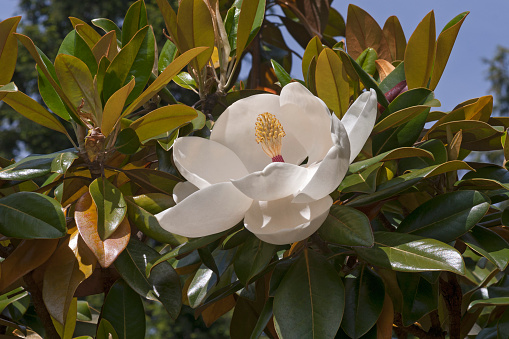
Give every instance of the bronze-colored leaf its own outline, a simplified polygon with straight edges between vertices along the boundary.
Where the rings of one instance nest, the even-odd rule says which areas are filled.
[[[4,261],[0,263],[0,270],[1,274],[0,281],[0,291],[2,291],[8,287],[17,280],[47,261],[55,250],[59,240],[57,239],[36,239],[32,240],[23,240],[9,256]]]
[[[49,260],[44,273],[42,294],[45,305],[51,315],[62,324],[64,324],[75,291],[79,284],[87,278],[93,273],[97,260],[81,238],[77,229],[73,234],[64,241],[57,249]]]
[[[233,295],[229,295],[229,296],[223,299],[217,301],[213,303],[201,312],[202,317],[204,322],[207,327],[209,327],[220,317],[232,309],[236,305],[236,301]],[[199,315],[195,315],[196,317]]]
[[[124,218],[118,227],[109,238],[104,241],[100,238],[97,228],[97,223],[98,217],[97,212],[97,208],[89,192],[87,192],[80,198],[76,204],[75,217],[76,224],[81,235],[87,246],[93,253],[99,262],[101,266],[105,268],[110,266],[115,260],[120,253],[124,250],[128,243],[130,238],[130,227],[127,218]]]
[[[402,28],[398,18],[395,16],[390,16],[386,21],[383,28],[383,32],[388,45],[388,48],[392,58],[393,59],[388,61],[403,60],[407,42]]]
[[[381,28],[375,20],[369,14],[359,7],[352,4],[349,4],[346,27],[346,38],[348,53],[353,59],[357,59],[365,49],[372,47],[376,52],[380,59],[391,60],[391,55],[389,51],[387,42]]]
[[[116,32],[113,30],[106,34],[93,46],[92,51],[96,60],[98,64],[103,56],[106,56],[109,61],[113,61],[113,60],[118,53],[117,44]]]
[[[16,17],[9,18],[0,22],[0,63],[1,67],[0,78],[0,85],[4,85],[10,82],[15,69],[17,57],[18,47],[17,41],[16,37],[11,33],[15,32],[19,22],[22,16],[18,16]]]
[[[376,61],[375,59],[375,64],[380,76],[380,81],[383,81],[387,75],[389,75],[395,68],[389,61],[382,59],[377,59]]]

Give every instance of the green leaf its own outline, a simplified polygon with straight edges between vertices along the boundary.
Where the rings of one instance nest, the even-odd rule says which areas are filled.
[[[135,131],[131,128],[127,128],[121,131],[120,131],[115,142],[115,146],[120,153],[125,154],[134,154],[138,150],[141,145],[139,138]]]
[[[254,38],[261,26],[264,18],[266,2],[265,0],[255,0],[251,1],[242,1],[241,9],[238,20],[237,39],[236,45],[237,49],[236,55],[239,60],[242,54],[249,44]]]
[[[170,105],[159,108],[151,112],[132,123],[130,126],[137,134],[140,140],[144,142],[161,134],[172,130],[181,126],[197,117],[197,113],[194,108],[181,104]]]
[[[260,240],[255,235],[250,235],[244,242],[237,251],[235,255],[234,262],[235,273],[239,279],[244,285],[248,285],[251,279],[266,268],[276,252],[276,245],[266,243]]]
[[[18,47],[16,38],[13,34],[16,30],[21,18],[21,16],[14,17],[8,18],[0,22],[0,63],[2,66],[2,71],[0,74],[0,85],[6,84],[10,82],[15,70],[18,53]]]
[[[402,318],[404,326],[409,326],[417,321],[430,312],[438,307],[438,302],[439,298],[437,284],[433,285],[418,275],[413,273],[397,272],[397,278],[398,284],[403,296],[402,311]]]
[[[385,117],[391,113],[414,106],[421,105],[432,106],[431,98],[434,98],[434,95],[432,91],[426,88],[415,88],[404,92],[398,95],[389,105],[386,111],[385,110],[381,117]]]
[[[281,87],[283,87],[287,85],[287,84],[291,82],[292,78],[288,72],[278,63],[275,60],[271,59],[271,63],[277,77],[280,83]]]
[[[0,180],[28,180],[46,175],[52,172],[52,164],[54,160],[62,155],[62,152],[58,152],[45,155],[31,155],[19,161],[0,170]],[[71,155],[64,155],[64,159],[70,159]],[[75,155],[75,153],[68,152],[68,150],[64,150],[65,154],[69,153]],[[59,168],[55,167],[53,168],[57,169]]]
[[[403,147],[388,151],[368,159],[354,163],[349,166],[349,172],[352,173],[358,172],[367,168],[370,166],[379,162],[388,161],[398,159],[418,157],[427,157],[433,160],[433,154],[426,150],[418,148],[410,147]]]
[[[509,245],[507,241],[499,235],[490,229],[479,226],[475,226],[467,234],[463,235],[461,239],[465,242],[465,244],[475,252],[484,257],[498,267],[501,271],[505,270],[509,262]]]
[[[404,62],[402,62],[390,73],[386,77],[379,85],[380,90],[384,93],[386,93],[392,89],[398,84],[405,80],[406,79],[405,77]]]
[[[167,40],[164,45],[160,53],[158,61],[158,69],[159,73],[163,72],[166,67],[174,60],[177,55],[178,50],[176,45],[171,41]]]
[[[373,133],[378,133],[388,130],[386,129],[397,127],[405,123],[422,114],[422,113],[430,108],[426,106],[413,106],[394,112],[387,116],[376,124],[373,129]]]
[[[56,157],[52,159],[51,166],[51,172],[61,174],[65,174],[70,167],[74,161],[74,160],[78,158],[77,154],[73,152],[60,152],[62,153],[58,153]]]
[[[240,13],[240,9],[234,6],[232,6],[228,11],[226,17],[224,21],[224,25],[231,51],[230,52],[230,56],[232,57],[236,55],[237,40],[238,20]]]
[[[372,48],[366,48],[359,56],[356,60],[357,63],[361,66],[364,71],[372,76],[375,74],[376,70],[376,66],[375,62],[378,58],[376,51]]]
[[[453,47],[458,33],[465,19],[469,12],[463,12],[451,20],[444,28],[440,34],[436,42],[436,54],[435,59],[431,76],[430,89],[434,90],[438,84],[446,65]]]
[[[340,245],[351,246],[372,246],[374,240],[369,219],[365,214],[353,208],[340,205],[332,205],[326,220],[319,230],[319,234],[325,241]]]
[[[179,4],[179,9],[177,15],[177,28],[178,46],[180,51],[184,52],[200,46],[209,47],[206,51],[196,57],[195,67],[199,71],[208,63],[213,52],[214,44],[215,40],[214,31],[211,15],[204,1],[200,0],[182,0]]]
[[[97,328],[97,334],[96,339],[119,339],[118,335],[115,330],[113,326],[109,321],[104,318],[102,318]]]
[[[196,90],[198,88],[196,82],[189,73],[185,72],[182,72],[172,79],[178,85],[184,88],[192,90]]]
[[[465,270],[464,263],[461,254],[454,248],[446,244],[436,240],[423,238],[415,235],[390,232],[375,232],[375,247],[371,248],[354,248],[359,256],[371,264],[381,267],[404,272],[446,271],[463,275]]]
[[[36,101],[30,97],[23,93],[18,91],[14,92],[6,88],[7,95],[2,100],[20,114],[38,124],[56,131],[67,135],[67,131],[57,118]],[[3,93],[0,90],[0,95]]]
[[[128,10],[124,19],[122,27],[122,34],[121,36],[122,46],[125,46],[136,34],[139,30],[147,25],[147,14],[144,1],[142,0],[138,0],[131,5]]]
[[[354,192],[369,193],[374,193],[376,189],[376,186],[378,174],[383,164],[381,161],[372,165],[361,172],[357,173],[351,174],[345,177],[338,188],[338,191],[344,193]]]
[[[97,18],[91,20],[92,24],[97,27],[102,29],[105,33],[107,33],[111,31],[115,31],[117,37],[121,37],[121,32],[119,28],[116,24],[116,23],[109,19],[105,18]]]
[[[311,250],[305,249],[291,267],[284,277],[275,293],[273,309],[275,320],[283,337],[292,338],[333,338],[339,329],[345,305],[345,290],[342,282],[335,270],[322,256]]]
[[[8,237],[23,239],[51,239],[63,237],[66,231],[66,225],[65,218],[60,205],[56,200],[41,194],[32,192],[18,192],[0,199],[0,233]]]
[[[314,36],[309,42],[304,52],[302,60],[302,68],[303,78],[306,79],[308,78],[308,73],[309,67],[313,58],[318,59],[318,57],[322,51],[323,50],[323,46],[320,40],[317,36]]]
[[[180,179],[167,173],[160,171],[150,169],[141,169],[124,170],[123,172],[130,180],[147,190],[151,192],[155,192],[168,194],[172,194],[174,188],[177,182],[181,181]]]
[[[401,223],[397,228],[397,232],[404,233],[409,233],[449,243],[467,232],[481,220],[489,209],[491,202],[487,196],[477,191],[457,191],[439,195],[426,202],[410,213]]]
[[[153,193],[134,197],[126,197],[128,217],[138,229],[148,236],[162,243],[170,244],[172,247],[180,245],[186,238],[172,234],[161,227],[154,215],[155,214],[163,210],[171,207],[175,204],[169,196],[158,193]]]
[[[145,275],[147,263],[159,257],[159,253],[147,245],[135,239],[131,239],[127,247],[119,256],[114,264],[122,277],[138,294],[148,299],[161,302],[170,316],[175,320],[180,312],[182,298],[180,284],[180,278],[173,268],[169,263],[163,263],[153,268],[149,278]]]
[[[348,274],[345,278],[345,310],[341,327],[351,338],[359,338],[365,334],[376,324],[383,307],[385,294],[384,284],[381,278],[375,273],[369,269],[365,264]]]
[[[476,300],[472,302],[468,305],[468,309],[469,311],[476,308],[490,306],[504,306],[509,305],[509,297],[500,297],[496,298],[493,298]]]
[[[57,55],[63,54],[76,57],[80,59],[87,67],[92,75],[94,75],[97,73],[98,65],[91,48],[75,30],[73,30],[65,37],[58,51]]]
[[[102,319],[106,319],[113,327],[119,338],[126,339],[135,339],[144,338],[146,325],[145,320],[145,313],[142,301],[139,295],[134,291],[122,280],[118,280],[111,288],[105,299],[101,315]],[[111,333],[111,328],[105,323],[101,329],[102,333]]]
[[[84,105],[81,111],[91,113],[96,117],[98,121],[101,121],[102,111],[102,105],[100,101],[99,95],[94,85],[94,81],[92,75],[86,65],[86,64],[76,57],[64,54],[60,54],[56,57],[55,64],[55,70],[60,83],[65,94],[70,100],[74,107],[79,107],[84,99]]]
[[[97,207],[97,213],[98,217],[97,224],[97,230],[102,241],[106,240],[118,227],[126,215],[126,203],[120,190],[112,184],[108,179],[98,178],[90,184],[89,189],[91,195]]]
[[[435,52],[436,46],[435,41],[436,37],[435,28],[435,21],[434,12],[432,11],[427,14],[419,24],[410,38],[406,47],[404,61],[405,72],[408,86],[409,89],[420,87],[427,87],[431,74],[435,57]]]
[[[350,96],[348,78],[342,62],[336,53],[330,49],[326,48],[320,54],[317,60],[315,75],[316,90],[318,95],[339,118],[342,118],[348,109]]]

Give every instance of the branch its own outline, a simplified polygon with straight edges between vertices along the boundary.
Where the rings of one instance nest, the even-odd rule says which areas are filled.
[[[402,317],[400,313],[395,313],[394,316],[394,324],[399,328],[406,332],[411,334],[419,338],[426,338],[429,334],[420,327],[414,324],[413,324],[409,326],[404,326],[402,322]]]
[[[444,299],[449,315],[449,334],[451,339],[460,339],[461,335],[461,316],[462,294],[461,288],[458,282],[455,274],[448,272],[446,274],[448,282],[441,278],[440,281],[440,288],[443,295]]]

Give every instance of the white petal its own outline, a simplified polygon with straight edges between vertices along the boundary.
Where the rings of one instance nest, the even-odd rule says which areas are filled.
[[[243,163],[235,153],[223,145],[213,141],[198,137],[183,137],[176,140],[173,146],[173,155],[175,164],[180,173],[190,182],[201,189],[213,184],[221,182],[228,182],[232,179],[237,179],[246,176],[248,172]]]
[[[173,190],[173,197],[174,201],[178,204],[179,203],[193,193],[199,190],[196,186],[191,183],[187,181],[183,182],[180,182],[176,184]]]
[[[334,114],[332,117],[332,137],[335,143],[321,162],[308,167],[309,174],[309,178],[307,183],[294,198],[293,202],[305,203],[320,199],[329,194],[337,188],[347,173],[350,162],[350,147],[349,138],[343,125]]]
[[[258,171],[250,174],[238,180],[232,180],[233,185],[247,196],[255,200],[276,200],[293,194],[299,190],[307,180],[308,176],[308,171],[306,168],[291,164],[278,162],[269,164],[263,171]]]
[[[252,200],[236,189],[230,182],[211,185],[190,195],[175,206],[157,214],[156,217],[162,228],[172,233],[188,237],[199,237],[221,232],[234,226],[241,221],[247,211],[252,204]]]
[[[271,201],[254,201],[251,207],[246,213],[244,221],[245,227],[263,241],[274,244],[287,244],[305,239],[315,232],[321,225],[325,219],[332,204],[332,199],[329,195],[322,199],[305,204],[295,203],[291,202],[293,197],[291,196],[282,199]]]
[[[282,111],[279,118],[287,134],[292,133],[296,136],[305,149],[308,157],[308,163],[320,161],[326,154],[332,145],[332,141],[329,136],[330,126],[330,114],[328,108],[322,100],[315,96],[306,88],[296,81],[283,87],[280,98],[280,102]],[[283,146],[285,141],[283,137]]]
[[[357,99],[347,111],[341,121],[345,127],[349,137],[351,146],[350,163],[354,160],[362,149],[372,130],[376,121],[377,109],[377,98],[376,93],[372,88],[369,92],[365,92],[358,97]]]

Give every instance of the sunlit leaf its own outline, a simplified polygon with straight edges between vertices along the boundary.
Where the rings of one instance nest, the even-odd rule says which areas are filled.
[[[96,226],[98,234],[101,240],[105,240],[112,236],[115,231],[123,221],[126,214],[126,205],[122,192],[108,180],[104,178],[98,178],[91,183],[89,187],[90,194],[97,208],[97,219]],[[84,199],[88,200],[84,204],[83,212],[93,207],[87,197]]]
[[[319,56],[316,64],[315,79],[317,94],[340,119],[347,111],[349,104],[349,88],[348,79],[341,60],[333,50],[327,48],[322,51]]]
[[[11,17],[0,22],[0,65],[2,65],[2,70],[0,73],[0,85],[4,85],[10,82],[15,70],[16,63],[18,52],[18,46],[16,37],[12,34],[16,31],[18,24],[22,16]]]

